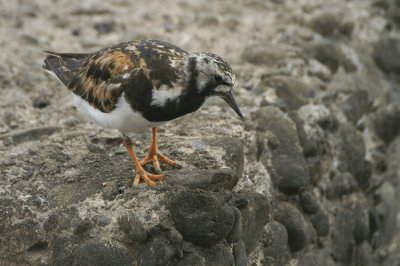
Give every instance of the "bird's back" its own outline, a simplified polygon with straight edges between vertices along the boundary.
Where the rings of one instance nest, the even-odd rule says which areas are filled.
[[[181,63],[181,58],[187,55],[185,51],[174,45],[162,41],[146,40],[144,41],[132,41],[123,43],[110,47],[102,49],[94,53],[86,54],[63,53],[47,52],[49,54],[45,59],[43,67],[49,72],[53,74],[76,95],[86,101],[94,108],[102,112],[108,113],[114,109],[121,94],[127,90],[131,90],[133,86],[142,85],[140,89],[149,91],[143,91],[135,94],[139,96],[133,104],[138,106],[139,110],[144,105],[149,104],[145,96],[151,95],[152,88],[158,89],[162,85],[172,87],[178,76],[175,65]]]

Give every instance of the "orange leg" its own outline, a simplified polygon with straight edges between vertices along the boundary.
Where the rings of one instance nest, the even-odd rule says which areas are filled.
[[[154,186],[157,184],[162,184],[162,181],[156,182],[155,182],[151,180],[155,180],[166,177],[162,174],[158,175],[151,174],[145,171],[139,162],[133,149],[133,147],[132,142],[130,138],[124,134],[123,135],[123,142],[126,148],[130,154],[135,166],[136,170],[136,175],[134,180],[133,185],[137,185],[140,183],[140,179],[142,179],[150,186]]]
[[[148,153],[147,155],[140,163],[142,166],[146,164],[151,160],[153,161],[153,165],[157,173],[161,173],[160,164],[158,160],[159,159],[164,162],[174,167],[175,168],[179,169],[182,167],[174,161],[170,159],[159,153],[157,146],[157,127],[153,127],[155,128],[152,128],[152,135],[153,137],[151,146],[147,147]]]

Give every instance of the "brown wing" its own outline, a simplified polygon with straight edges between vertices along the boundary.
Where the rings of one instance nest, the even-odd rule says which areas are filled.
[[[103,112],[111,112],[115,107],[118,99],[127,88],[132,86],[136,81],[138,74],[144,74],[152,85],[145,88],[149,90],[157,88],[162,84],[171,85],[178,77],[176,71],[171,65],[173,60],[178,60],[187,53],[183,50],[171,44],[159,41],[131,41],[100,50],[82,59],[82,55],[77,54],[78,57],[74,58],[80,64],[75,64],[73,69],[68,69],[60,72],[70,71],[68,73],[74,73],[73,78],[63,83],[77,95],[88,101],[91,106]],[[56,56],[62,61],[70,60],[76,54],[61,54],[53,53],[49,56]]]
[[[126,82],[126,78],[130,76],[132,71],[139,66],[135,66],[129,55],[119,50],[109,50],[105,49],[93,54],[88,58],[86,63],[82,64],[81,69],[74,79],[71,80],[67,85],[75,94],[88,101],[90,105],[103,112],[109,112],[113,110],[119,98],[123,91],[123,83]]]

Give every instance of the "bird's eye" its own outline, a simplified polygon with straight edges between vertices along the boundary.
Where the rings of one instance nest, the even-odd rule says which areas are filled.
[[[215,81],[220,82],[222,81],[222,77],[219,75],[214,75],[214,77]]]

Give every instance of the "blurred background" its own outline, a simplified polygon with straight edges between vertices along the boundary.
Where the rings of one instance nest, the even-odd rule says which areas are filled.
[[[129,40],[156,39],[172,43],[190,52],[205,51],[220,55],[230,63],[236,74],[235,96],[247,120],[242,124],[222,101],[213,98],[198,112],[168,124],[161,134],[217,137],[222,135],[243,141],[245,145],[244,174],[232,191],[251,190],[266,195],[284,213],[288,211],[284,204],[288,201],[301,217],[300,234],[278,213],[271,212],[267,215],[286,227],[287,233],[274,235],[273,225],[265,222],[254,236],[258,244],[246,244],[248,263],[271,265],[283,265],[290,262],[294,265],[400,265],[400,198],[398,192],[400,188],[400,3],[396,0],[248,0],[217,1],[205,0],[188,1],[118,0],[0,0],[0,197],[23,200],[24,196],[45,199],[51,186],[50,177],[60,184],[67,178],[75,182],[86,182],[87,178],[76,180],[72,172],[64,176],[65,169],[85,168],[86,163],[67,164],[68,160],[54,157],[53,151],[58,149],[74,158],[81,158],[96,149],[107,153],[109,149],[119,150],[97,140],[102,137],[120,145],[119,133],[99,128],[83,119],[74,109],[70,92],[42,70],[44,50],[63,52],[88,52]],[[31,245],[16,251],[4,250],[7,258],[16,253],[24,264],[36,261],[26,254]],[[297,162],[288,175],[284,170],[288,164],[283,158]],[[9,224],[3,221],[3,230],[13,231],[11,224],[15,216],[10,216]],[[295,135],[293,142],[287,142],[286,129]],[[45,172],[47,159],[54,164],[51,172]],[[290,130],[279,126],[290,120]],[[40,206],[31,213],[46,213]],[[145,142],[142,136],[137,140],[142,147]],[[29,188],[21,185],[21,179],[29,183]],[[307,204],[318,202],[314,209]],[[3,238],[3,246],[11,244]],[[273,244],[280,238],[283,244]],[[40,166],[44,172],[38,175]]]

